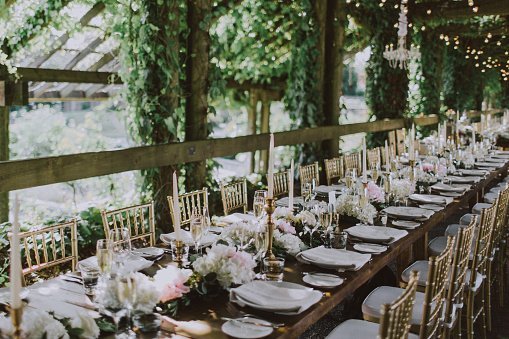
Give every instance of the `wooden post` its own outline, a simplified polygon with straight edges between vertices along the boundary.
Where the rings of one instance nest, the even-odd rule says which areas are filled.
[[[328,126],[339,124],[340,108],[340,98],[342,94],[342,85],[343,61],[344,51],[343,47],[344,43],[346,21],[346,8],[344,0],[328,0],[327,5],[325,28],[325,50],[323,74],[323,108],[325,120],[324,124]],[[325,156],[336,157],[339,155],[339,137],[335,139],[326,140],[323,144]]]
[[[256,134],[257,124],[257,112],[258,94],[256,90],[249,90],[249,103],[247,108],[248,116],[248,134],[252,135]],[[251,152],[250,161],[250,172],[253,173],[255,172],[255,158],[256,152]]]
[[[320,95],[317,108],[318,114],[322,114],[324,110],[323,94],[324,92],[324,74],[325,66],[326,44],[326,32],[327,10],[328,0],[316,0],[312,2],[318,30],[317,47],[318,54],[317,59],[317,84],[316,84],[318,92]]]
[[[210,20],[208,18],[211,12],[211,0],[188,0],[188,11],[187,22],[189,29],[189,33],[187,41],[187,53],[186,88],[187,92],[186,107],[186,122],[185,126],[186,136],[186,141],[206,140],[208,136],[208,126],[207,122],[208,104],[208,87],[210,38],[209,33]],[[206,161],[202,161],[189,164],[186,168],[186,186],[188,190],[193,190],[200,189],[206,185]]]
[[[5,161],[9,160],[9,107],[0,105],[0,161]],[[0,192],[0,223],[8,221],[9,217],[9,192]],[[0,92],[0,98],[2,95]]]
[[[261,133],[270,133],[270,101],[267,97],[266,93],[263,91],[261,99],[262,103],[261,110]],[[260,164],[259,168],[261,173],[266,173],[268,166],[268,154],[267,150],[262,150],[260,153]]]

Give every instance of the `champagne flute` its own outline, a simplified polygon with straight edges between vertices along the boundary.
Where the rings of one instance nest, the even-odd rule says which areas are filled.
[[[260,262],[260,273],[258,276],[260,279],[262,276],[261,271],[262,273],[263,258],[265,255],[268,249],[268,232],[267,232],[265,227],[261,227],[256,233],[255,236],[255,240],[254,244],[255,244],[256,253],[255,260],[259,260]]]
[[[329,236],[331,223],[332,223],[332,213],[325,211],[321,212],[320,211],[319,217],[320,221],[320,225],[323,231],[325,242],[324,240],[325,246],[326,247],[331,247],[327,245],[327,240]]]
[[[112,245],[110,239],[99,239],[96,244],[96,255],[98,263],[99,268],[103,276],[108,276],[111,271],[111,266],[113,259]]]
[[[132,324],[131,317],[137,297],[136,288],[136,282],[134,278],[131,274],[126,275],[128,276],[117,278],[117,296],[121,304],[122,303],[127,311],[127,320],[128,324],[127,329],[123,337],[132,338],[136,338],[136,333],[132,329]]]
[[[307,203],[308,202],[311,200],[311,192],[312,188],[311,183],[307,182],[305,183],[304,184],[302,190],[302,192],[301,192],[305,202]]]
[[[114,258],[118,269],[124,266],[126,260],[129,256],[131,251],[131,245],[130,234],[129,229],[125,228],[117,228],[110,231],[109,238]]]
[[[205,236],[209,233],[211,226],[211,220],[209,210],[207,206],[204,206],[202,209],[202,213],[204,225],[204,236]]]
[[[377,183],[378,179],[380,175],[379,164],[377,163],[373,165],[371,169],[371,176],[374,182]]]
[[[203,217],[200,212],[197,208],[194,208],[191,216],[190,223],[190,230],[191,236],[195,246],[195,249],[196,253],[200,253],[200,242],[204,232],[204,222]]]
[[[345,182],[348,189],[348,190],[352,190],[354,184],[356,180],[356,169],[354,168],[347,168],[345,174]]]
[[[259,221],[263,217],[264,211],[265,202],[267,193],[267,191],[263,190],[256,190],[255,193],[253,203],[253,209],[254,215]]]

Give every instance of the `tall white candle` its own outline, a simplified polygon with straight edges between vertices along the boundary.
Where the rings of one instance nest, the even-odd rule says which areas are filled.
[[[271,132],[270,136],[269,151],[268,173],[267,177],[268,185],[268,198],[273,198],[274,182],[273,184],[274,164],[274,136]]]
[[[182,240],[181,235],[181,231],[180,210],[179,206],[178,189],[178,182],[176,172],[175,170],[173,173],[173,198],[174,220],[174,225],[175,239],[178,240]]]
[[[472,127],[472,144],[474,147],[475,150],[476,137],[476,134],[475,129],[476,128]]]
[[[415,160],[414,155],[415,137],[415,126],[413,123],[412,126],[409,137],[409,147],[408,154],[409,160]]]
[[[288,177],[289,193],[288,207],[292,210],[293,210],[294,192],[294,160],[292,159],[289,173]]]
[[[366,141],[366,137],[364,137],[363,140],[363,159],[362,163],[363,179],[362,177],[363,182],[367,182],[367,158]]]
[[[389,172],[390,172],[390,156],[389,152],[388,143],[386,139],[385,141],[385,149],[386,165],[386,171]]]
[[[10,284],[11,304],[12,308],[16,309],[21,307],[22,305],[20,294],[21,290],[21,278],[22,274],[21,261],[20,242],[19,237],[20,228],[19,221],[19,200],[16,194],[14,205],[14,220],[12,226],[11,247],[10,260]]]

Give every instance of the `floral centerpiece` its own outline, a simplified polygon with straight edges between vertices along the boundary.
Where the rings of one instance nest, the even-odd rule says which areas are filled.
[[[373,181],[369,181],[366,188],[367,188],[367,197],[369,201],[374,203],[381,204],[385,202],[385,195],[384,190],[380,187],[374,182]]]
[[[377,215],[377,210],[371,203],[367,202],[365,204],[361,204],[360,197],[356,195],[355,196],[349,195],[342,195],[337,197],[336,204],[335,208],[337,212],[343,215],[350,216],[358,219],[362,222],[368,223],[372,224]]]
[[[411,181],[408,179],[393,179],[391,183],[390,190],[390,192],[396,200],[402,200],[408,198],[409,195],[415,192],[415,183]]]

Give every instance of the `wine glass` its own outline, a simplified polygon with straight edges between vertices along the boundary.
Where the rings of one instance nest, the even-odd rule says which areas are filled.
[[[325,247],[329,247],[327,244],[327,239],[329,238],[330,228],[332,221],[333,214],[327,211],[322,211],[324,212],[320,212],[319,217],[320,223],[319,223],[323,231],[325,242],[324,240],[325,246]]]
[[[129,256],[131,251],[131,245],[130,232],[128,228],[117,228],[110,231],[109,238],[114,259],[119,269],[124,265],[126,260]]]
[[[378,163],[371,165],[371,176],[374,182],[377,183],[378,179],[380,175],[379,163],[378,165]]]
[[[312,188],[311,183],[307,182],[305,182],[302,188],[302,192],[301,193],[303,198],[306,203],[310,201],[311,196],[311,192]]]
[[[262,190],[256,190],[255,193],[253,203],[253,208],[254,216],[255,216],[257,220],[261,220],[262,217],[264,213],[264,209],[267,192],[268,191]]]
[[[199,209],[195,207],[192,212],[190,220],[190,230],[191,236],[195,246],[195,249],[196,253],[200,253],[200,242],[202,238],[204,231],[204,219]]]
[[[345,182],[348,189],[349,190],[351,191],[356,180],[356,169],[354,168],[347,168],[345,174]]]
[[[202,213],[204,225],[204,236],[205,236],[209,233],[211,226],[211,220],[209,210],[207,206],[204,206],[202,209]]]
[[[96,243],[96,256],[98,263],[99,268],[103,276],[108,276],[111,271],[111,266],[113,259],[112,245],[110,239],[99,239]]]
[[[316,181],[313,177],[311,184],[310,199],[311,200],[315,200],[317,194],[316,189]]]
[[[124,332],[122,337],[129,338],[136,338],[136,333],[132,329],[131,315],[134,308],[134,304],[136,303],[137,295],[136,286],[136,282],[134,278],[131,274],[126,275],[128,276],[122,277],[117,278],[117,295],[119,302],[123,305],[126,310],[127,320],[128,324],[126,332]]]
[[[268,249],[268,233],[265,227],[260,227],[256,233],[255,234],[255,239],[254,243],[256,251],[255,260],[259,260],[260,262],[260,273],[262,270],[263,258],[265,255]],[[261,278],[261,275],[258,276]]]

